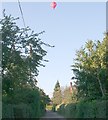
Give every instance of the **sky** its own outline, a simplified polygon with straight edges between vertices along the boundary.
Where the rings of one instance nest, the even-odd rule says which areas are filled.
[[[42,39],[42,41],[43,41],[50,44],[56,46],[53,48],[44,47],[48,53],[44,59],[48,59],[50,61],[47,63],[43,63],[47,66],[43,68],[43,67],[39,68],[39,75],[37,76],[38,82],[38,86],[44,90],[46,94],[47,94],[51,97],[52,97],[53,89],[58,79],[59,81],[61,86],[69,86],[71,79],[72,76],[74,76],[72,70],[71,65],[75,63],[74,62],[76,50],[78,50],[84,45],[87,40],[98,40],[102,41],[103,37],[104,37],[104,33],[106,30],[106,3],[104,2],[57,2],[57,8],[53,10],[50,6],[50,2],[21,2],[21,6],[23,11],[24,18],[26,26],[28,26],[37,33],[38,33],[44,30],[46,32],[38,37]],[[18,26],[23,27],[23,23],[20,12],[19,7],[17,2],[11,3],[13,2],[6,2],[2,4],[2,9],[6,9],[6,14],[10,14],[14,17],[20,17],[20,18],[17,22]]]

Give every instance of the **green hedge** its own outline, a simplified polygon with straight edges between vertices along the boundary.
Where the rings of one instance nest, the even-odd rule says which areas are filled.
[[[3,104],[2,115],[3,118],[15,118],[13,117],[20,118],[28,118],[29,117],[31,113],[30,114],[31,108],[31,107],[25,104],[14,105],[12,104]]]
[[[106,105],[108,104],[108,101],[105,100],[101,101],[97,101],[96,100],[89,102],[81,101],[77,103],[73,103],[65,105],[64,104],[59,107],[58,112],[60,114],[66,117],[67,118],[106,118],[108,117],[106,113],[107,113]]]
[[[65,104],[62,104],[58,109],[59,114],[64,115],[65,113],[65,108],[64,110]]]
[[[42,110],[38,108],[38,110],[34,104],[27,104],[29,105],[25,104],[21,103],[23,104],[14,105],[16,104],[3,104],[2,107],[3,105],[2,109],[3,107],[2,112],[2,118],[38,118],[43,115],[43,111],[40,111]]]
[[[43,114],[44,116],[45,110],[45,104],[38,90],[33,90],[28,88],[26,89],[20,90],[15,94],[12,96],[3,96],[2,99],[2,117],[5,118],[40,118]]]
[[[46,106],[45,100],[43,95],[42,97],[42,94],[39,88],[32,89],[31,87],[25,87],[23,88],[15,89],[12,95],[4,94],[2,97],[2,117],[5,118],[39,118],[45,114],[45,104]]]

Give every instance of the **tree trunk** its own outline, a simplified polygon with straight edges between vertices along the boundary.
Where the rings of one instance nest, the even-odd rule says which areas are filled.
[[[99,85],[102,95],[103,98],[105,96],[102,86],[101,82],[98,76],[97,77],[99,84]]]

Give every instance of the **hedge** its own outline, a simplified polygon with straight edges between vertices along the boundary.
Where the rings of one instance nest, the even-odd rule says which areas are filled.
[[[107,109],[106,105],[108,104],[108,101],[104,100],[103,101],[99,101],[93,100],[95,101],[91,101],[87,102],[89,101],[84,102],[86,101],[81,101],[77,103],[72,103],[65,105],[64,104],[59,107],[58,112],[60,114],[67,118],[106,118],[108,117],[107,115],[107,111],[106,107]]]
[[[28,105],[23,103],[21,104],[16,105],[14,104],[3,104],[2,107],[3,105],[2,109],[3,107],[2,112],[2,118],[39,118],[41,115],[42,117],[43,111],[40,111],[40,109],[36,109],[36,106],[34,104],[30,104]]]
[[[9,95],[2,96],[2,118],[40,118],[43,114],[44,116],[45,110],[45,102],[44,102],[39,90],[38,89],[24,88],[22,89],[20,91],[20,89],[15,92],[15,94],[9,96]]]

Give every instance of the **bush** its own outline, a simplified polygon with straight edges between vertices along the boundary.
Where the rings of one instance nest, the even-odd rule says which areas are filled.
[[[65,117],[70,118],[71,114],[71,104],[67,104],[65,107]]]
[[[21,90],[17,91],[17,93],[15,95],[11,96],[3,96],[3,103],[2,108],[3,114],[2,112],[3,118],[17,118],[19,116],[21,118],[38,118],[42,116],[43,114],[44,116],[45,110],[45,103],[41,101],[41,97],[39,92],[38,89],[32,90],[34,89],[27,88],[25,89],[24,89],[20,91]]]
[[[93,100],[95,101],[81,101],[77,103],[73,103],[65,105],[64,104],[60,106],[59,110],[58,108],[58,113],[59,113],[67,118],[108,118],[107,113],[108,110],[107,109],[106,110],[108,101],[104,100],[103,101],[99,101]]]
[[[95,101],[93,102],[86,102],[85,105],[86,103],[85,107],[84,118],[95,118],[96,106],[95,107],[96,103]]]
[[[65,104],[61,104],[61,105],[58,109],[59,114],[64,115],[65,113]]]
[[[70,117],[72,118],[76,118],[76,104],[75,103],[71,103],[70,106]]]
[[[56,105],[53,105],[52,110],[54,113],[56,110]]]
[[[83,102],[85,101],[80,101],[82,102],[77,103],[76,108],[76,117],[79,118],[84,118],[84,114],[86,107],[86,103]]]
[[[106,103],[107,103],[105,99],[104,101],[102,101],[96,102],[96,118],[106,118],[106,113],[107,115],[106,111],[108,108],[106,108]]]
[[[30,108],[32,107],[25,104],[21,103],[23,104],[16,105],[10,104],[3,104],[2,115],[3,118],[29,118],[30,116],[30,112],[32,109]]]

